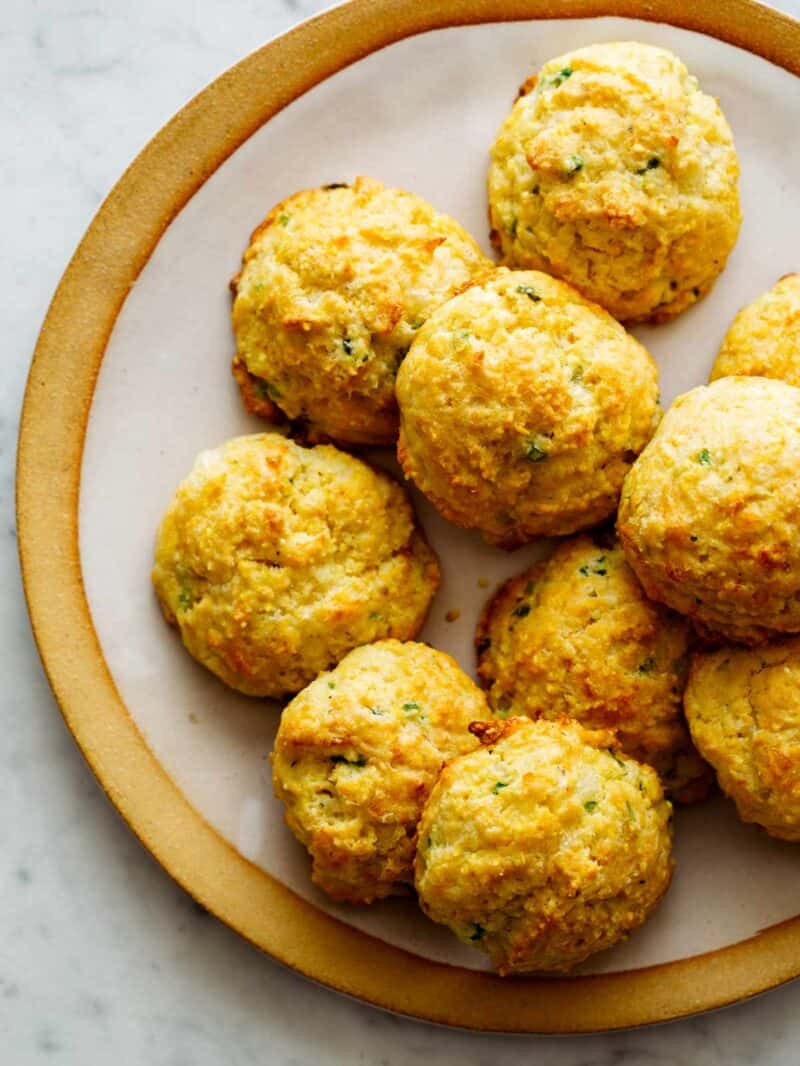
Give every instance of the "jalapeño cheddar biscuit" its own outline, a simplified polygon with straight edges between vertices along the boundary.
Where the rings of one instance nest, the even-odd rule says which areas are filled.
[[[246,694],[277,697],[297,691],[359,644],[386,637],[409,639],[419,631],[438,582],[438,562],[417,525],[406,492],[387,475],[329,445],[305,449],[275,433],[235,438],[219,448],[200,454],[189,477],[180,485],[159,529],[152,580],[167,620],[178,627],[188,652],[230,686]]]
[[[393,388],[396,372],[412,340],[432,311],[490,265],[473,240],[455,220],[438,213],[421,198],[360,177],[353,186],[338,184],[300,192],[274,207],[252,236],[240,273],[234,281],[233,325],[238,349],[234,369],[247,408],[269,417],[285,417],[304,424],[311,433],[354,444],[393,444],[397,435],[397,412]]]
[[[681,61],[664,49],[633,42],[594,44],[550,61],[528,83],[502,126],[491,151],[489,194],[492,237],[508,265],[545,270],[570,282],[621,320],[668,319],[689,307],[708,292],[735,244],[741,220],[738,191],[738,162],[729,128],[716,100],[702,92]]]

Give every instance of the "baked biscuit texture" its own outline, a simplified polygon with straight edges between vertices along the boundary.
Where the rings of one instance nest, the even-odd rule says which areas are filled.
[[[329,445],[305,449],[275,433],[239,437],[199,456],[189,476],[179,487],[159,529],[152,580],[167,621],[177,626],[188,652],[230,686],[249,695],[278,697],[296,692],[358,645],[386,637],[410,639],[420,630],[439,579],[438,561],[417,524],[405,491],[387,475]]]
[[[485,720],[489,712],[483,694],[448,655],[421,644],[389,640],[356,649],[300,693],[284,710],[272,758],[275,792],[285,806],[287,824],[312,855],[314,882],[334,899],[364,904],[407,889],[413,879],[414,834],[422,808],[445,761],[478,747],[468,728],[473,720]]]
[[[618,529],[625,555],[649,596],[692,618],[706,635],[755,645],[776,634],[800,631],[800,404],[800,390],[782,382],[754,377],[726,377],[679,397],[670,408],[654,438],[633,467],[624,484],[618,518]]]
[[[670,797],[686,803],[705,798],[713,777],[693,746],[684,720],[682,702],[692,641],[689,621],[648,599],[612,536],[580,535],[564,541],[548,560],[507,581],[487,604],[477,632],[478,674],[487,688],[489,701],[498,716],[521,715],[552,720],[568,716],[591,729],[612,729],[622,750],[632,757],[655,767]]]
[[[565,971],[622,939],[647,918],[667,890],[672,875],[671,840],[671,805],[665,800],[655,771],[613,750],[611,735],[586,731],[576,723],[516,718],[488,725],[482,731],[485,747],[449,762],[431,794],[421,819],[415,868],[417,892],[424,911],[432,920],[448,925],[459,938],[488,953],[501,974]]]
[[[646,350],[609,315],[562,282],[538,272],[499,269],[441,307],[420,330],[398,374],[397,393],[402,422],[397,452],[406,475],[414,480],[444,516],[459,525],[480,530],[490,544],[512,548],[541,535],[563,535],[596,524],[615,512],[623,478],[651,435],[659,418],[657,368]]]
[[[724,339],[711,372],[710,380],[732,375],[759,376],[782,380],[794,386],[800,386],[800,274],[789,274],[779,280],[773,288],[759,297],[739,312]]]
[[[800,638],[794,637],[756,649],[728,647],[695,656],[686,693],[686,713],[695,742],[716,771],[721,788],[735,803],[742,820],[759,824],[773,837],[800,842]]]
[[[592,45],[551,60],[527,83],[492,146],[488,185],[492,236],[506,264],[544,270],[567,280],[622,321],[671,319],[709,292],[736,241],[741,220],[738,190],[739,166],[730,130],[716,100],[702,92],[679,59],[664,49],[631,41]]]
[[[274,418],[278,414],[308,425],[313,433],[342,442],[362,445],[395,443],[397,432],[397,411],[393,389],[396,372],[414,336],[433,310],[491,265],[464,229],[420,198],[361,177],[351,186],[339,184],[299,192],[276,206],[252,235],[239,276],[232,283],[235,295],[232,316],[238,350],[234,370],[247,408]]]

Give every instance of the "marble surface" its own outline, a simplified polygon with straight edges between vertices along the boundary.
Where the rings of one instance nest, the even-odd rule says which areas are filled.
[[[618,1064],[691,1062],[700,1066],[790,1063],[796,1061],[800,983],[719,1013],[647,1031],[573,1039],[494,1037],[440,1030],[375,1011],[310,984],[265,958],[191,903],[144,851],[104,797],[60,720],[31,640],[18,574],[13,513],[13,466],[18,414],[29,356],[54,286],[93,212],[136,151],[185,100],[231,63],[269,37],[324,6],[313,0],[231,0],[227,3],[104,0],[4,0],[0,16],[0,137],[5,146],[0,171],[6,235],[0,265],[6,327],[0,394],[0,708],[4,740],[0,750],[0,915],[0,1060],[18,1066],[47,1061],[93,1066],[113,1059],[117,1066],[201,1066],[263,1063],[273,1066],[430,1063],[434,1066],[505,1066],[533,1056],[541,1066],[610,1066]],[[783,0],[783,8],[800,18],[800,0]]]

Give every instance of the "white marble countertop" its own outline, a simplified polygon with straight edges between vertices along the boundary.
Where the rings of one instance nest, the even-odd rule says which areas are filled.
[[[227,66],[265,40],[326,5],[313,0],[242,0],[165,3],[161,0],[5,0],[0,17],[0,138],[5,147],[0,179],[6,232],[1,263],[6,329],[0,397],[0,660],[3,737],[0,783],[0,909],[3,932],[0,954],[0,1061],[16,1066],[49,1061],[90,1066],[113,1061],[116,1066],[235,1066],[254,1062],[277,1066],[426,1063],[432,1066],[503,1066],[532,1057],[542,1066],[606,1066],[627,1063],[745,1066],[794,1063],[800,1026],[800,983],[716,1014],[641,1032],[574,1039],[495,1037],[443,1030],[386,1015],[309,984],[260,954],[194,905],[144,851],[104,797],[61,722],[31,640],[18,574],[13,511],[13,468],[18,415],[29,358],[50,297],[71,253],[102,197],[137,151],[177,108]],[[784,9],[800,17],[800,0],[782,0]]]

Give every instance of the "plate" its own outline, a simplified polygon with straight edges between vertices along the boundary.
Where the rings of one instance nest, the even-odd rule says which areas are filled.
[[[244,414],[229,372],[232,343],[226,282],[236,269],[248,235],[273,203],[299,188],[366,174],[414,191],[463,222],[488,249],[484,182],[488,147],[522,80],[548,58],[590,42],[628,38],[666,46],[681,56],[706,90],[720,97],[740,151],[745,223],[729,265],[709,297],[670,325],[635,331],[658,359],[665,401],[703,380],[734,311],[797,265],[794,236],[800,227],[800,183],[790,151],[800,119],[800,25],[745,0],[696,8],[663,0],[646,5],[648,20],[627,17],[642,4],[583,0],[444,0],[434,5],[355,0],[311,20],[261,49],[215,81],[171,121],[131,165],[95,218],[61,281],[39,339],[26,394],[19,445],[18,512],[22,568],[36,640],[66,722],[112,801],[156,858],[204,906],[277,959],[322,983],[391,1010],[447,1024],[502,1031],[575,1032],[617,1028],[674,1018],[752,995],[800,974],[799,851],[740,824],[725,799],[677,813],[677,880],[657,915],[622,946],[595,958],[574,978],[501,980],[486,969],[485,959],[425,920],[408,899],[359,909],[330,905],[310,885],[306,856],[285,828],[269,786],[267,757],[278,718],[276,707],[231,693],[190,660],[161,619],[148,583],[155,525],[198,450],[264,426]],[[544,550],[540,544],[512,554],[487,549],[476,535],[448,526],[417,496],[420,516],[443,561],[444,581],[423,636],[473,670],[472,635],[477,615],[492,586]]]

